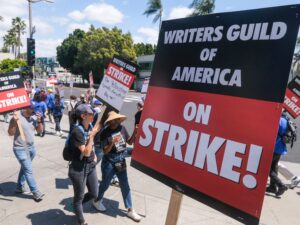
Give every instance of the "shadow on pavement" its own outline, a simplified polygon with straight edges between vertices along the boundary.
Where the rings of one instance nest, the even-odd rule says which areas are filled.
[[[34,225],[72,225],[76,224],[75,220],[75,216],[66,215],[62,210],[58,209],[50,209],[48,210],[31,214],[27,215],[27,218],[31,220],[31,224]]]
[[[65,179],[57,178],[55,179],[56,189],[69,189],[69,186],[73,185],[72,184],[69,178],[63,178]]]
[[[33,199],[31,194],[19,194],[15,193],[16,187],[17,187],[17,183],[15,182],[5,182],[0,184],[0,196],[9,197],[15,197],[27,199]],[[6,200],[11,201],[13,200],[6,199]]]

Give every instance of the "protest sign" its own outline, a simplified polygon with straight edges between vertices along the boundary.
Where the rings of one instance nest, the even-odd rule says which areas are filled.
[[[145,79],[143,82],[142,89],[141,88],[141,93],[147,93],[148,88],[149,84],[149,79]]]
[[[121,109],[124,100],[135,78],[134,74],[136,73],[137,69],[137,65],[125,59],[115,56],[114,56],[105,73],[102,81],[98,89],[96,96],[98,99],[109,105],[117,111]]]
[[[287,81],[299,26],[299,5],[216,14],[166,21],[162,23],[152,74],[132,157],[132,166],[163,182],[171,187],[208,205],[246,224],[258,224],[260,216],[279,123]]]
[[[20,72],[11,72],[4,74],[0,75],[0,113],[11,111],[29,106],[30,102],[24,86],[24,82],[22,76],[18,73]]]
[[[295,77],[289,84],[287,90],[286,88],[286,92],[284,102],[284,107],[295,120],[300,114],[300,77]]]

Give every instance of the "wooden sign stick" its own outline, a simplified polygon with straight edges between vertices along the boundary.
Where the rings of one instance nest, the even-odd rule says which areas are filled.
[[[17,114],[19,119],[16,121],[17,123],[21,138],[23,141],[26,141],[23,129],[21,125],[20,118],[21,116],[20,111],[17,111]]]
[[[169,204],[167,216],[166,220],[165,225],[177,225],[178,219],[179,217],[182,200],[182,198],[183,194],[179,192],[174,189],[172,189],[172,192]]]

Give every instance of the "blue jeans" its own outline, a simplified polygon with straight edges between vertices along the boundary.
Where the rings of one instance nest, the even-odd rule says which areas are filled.
[[[101,200],[103,197],[105,192],[108,188],[113,177],[115,175],[118,177],[124,203],[126,209],[131,208],[132,208],[132,204],[131,193],[128,181],[127,172],[127,170],[122,171],[120,172],[116,172],[114,167],[111,162],[110,162],[105,158],[107,157],[103,157],[101,165],[102,177],[102,181],[100,182],[99,191],[98,195],[97,200]]]
[[[22,149],[17,149],[19,150],[14,149],[14,153],[21,166],[19,174],[17,184],[19,189],[25,185],[25,182],[26,180],[29,187],[31,192],[35,192],[38,190],[37,187],[35,179],[33,175],[32,166],[32,161],[36,154],[36,151],[34,147],[29,147],[28,150]]]

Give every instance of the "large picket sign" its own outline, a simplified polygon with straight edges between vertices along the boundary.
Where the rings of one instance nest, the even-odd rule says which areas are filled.
[[[300,115],[300,77],[295,77],[289,84],[287,90],[286,88],[286,93],[284,101],[284,108],[289,112],[291,116],[295,119]]]
[[[118,56],[114,56],[105,73],[102,81],[99,87],[97,92],[96,97],[102,101],[106,104],[109,105],[117,111],[121,109],[124,100],[135,78],[134,74],[136,73],[137,69],[137,65],[129,61]]]
[[[19,72],[9,72],[11,73],[1,74],[0,77],[0,113],[11,111],[18,109],[23,108],[30,105],[30,101],[26,92],[23,79]]]
[[[217,14],[166,21],[162,23],[151,79],[133,153],[132,166],[163,182],[171,187],[247,224],[258,224],[260,216],[269,171],[289,72],[299,26],[300,5],[297,5]]]

